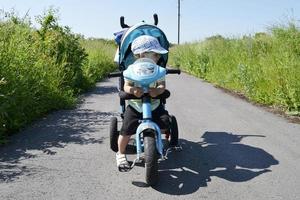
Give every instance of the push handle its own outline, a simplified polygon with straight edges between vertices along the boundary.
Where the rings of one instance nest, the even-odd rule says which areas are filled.
[[[121,16],[120,19],[120,24],[122,28],[129,28],[130,26],[129,27],[126,23],[125,25],[125,20],[124,16]],[[158,15],[156,14],[153,15],[154,21],[154,25],[158,25]]]
[[[121,16],[120,19],[120,24],[122,28],[129,28],[129,27],[126,23],[125,25],[125,20],[124,16]]]
[[[158,23],[158,15],[156,13],[153,15],[154,21],[154,25],[157,25]]]

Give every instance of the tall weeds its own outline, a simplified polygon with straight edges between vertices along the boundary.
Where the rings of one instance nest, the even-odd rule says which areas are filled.
[[[251,100],[257,102],[268,105],[272,105],[284,109],[288,114],[300,115],[300,29],[294,23],[290,23],[286,26],[273,26],[268,33],[258,33],[253,36],[245,36],[242,38],[225,38],[219,35],[208,38],[204,41],[196,43],[186,44],[175,46],[171,49],[170,61],[171,65],[177,66],[186,71],[196,76],[204,79],[225,88],[242,93]]]
[[[33,120],[52,110],[72,107],[76,102],[76,95],[94,85],[96,81],[103,77],[104,74],[113,69],[113,53],[107,50],[108,48],[113,49],[114,45],[108,45],[107,49],[101,47],[104,45],[98,43],[91,47],[82,44],[93,43],[90,41],[85,41],[82,37],[71,32],[68,27],[60,26],[53,10],[49,10],[45,15],[38,17],[38,22],[41,24],[39,29],[33,28],[29,19],[25,17],[22,19],[11,13],[6,13],[2,12],[0,16],[0,143],[4,143],[8,135],[16,131]]]
[[[96,81],[97,81],[103,78],[110,72],[116,68],[116,66],[113,62],[113,58],[117,47],[114,41],[113,40],[95,39],[92,38],[90,39],[81,40],[81,44],[82,46],[86,51],[88,55],[88,59],[83,68],[83,74],[87,79],[87,81],[85,87],[88,88],[94,85]]]

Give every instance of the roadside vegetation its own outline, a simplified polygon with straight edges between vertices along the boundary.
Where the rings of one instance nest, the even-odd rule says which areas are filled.
[[[71,108],[76,104],[78,94],[82,93],[95,85],[96,81],[98,81],[115,68],[113,61],[114,51],[116,47],[112,41],[89,39],[85,39],[81,36],[73,33],[68,27],[59,25],[55,11],[49,10],[43,15],[36,18],[41,28],[34,28],[29,18],[25,17],[21,18],[12,13],[1,11],[0,16],[0,144],[5,143],[8,136],[38,118],[53,110]]]
[[[30,19],[26,16],[22,18],[11,12],[0,11],[0,145],[7,142],[7,137],[37,119],[53,110],[71,108],[75,106],[79,94],[90,89],[109,72],[115,70],[113,59],[116,46],[113,41],[101,39],[86,39],[82,36],[74,33],[68,27],[59,25],[56,12],[50,9],[44,15],[37,17],[36,21],[40,24],[39,28],[33,27]],[[300,30],[296,23],[288,23],[287,25],[273,26],[267,33],[258,33],[253,36],[245,36],[241,38],[225,38],[219,35],[208,38],[204,41],[171,46],[169,64],[178,67],[187,72],[219,86],[243,95],[250,100],[261,104],[274,106],[283,110],[290,115],[300,116]]]
[[[170,60],[169,64],[178,67],[187,72],[223,88],[225,88],[235,92],[241,94],[254,102],[275,107],[280,109],[291,115],[300,115],[300,30],[296,23],[291,22],[286,25],[272,26],[267,33],[257,33],[253,36],[245,36],[241,38],[225,38],[219,35],[208,38],[203,41],[172,46],[170,53]]]
[[[88,56],[88,57],[87,61],[83,67],[83,73],[88,83],[88,87],[87,88],[93,87],[97,81],[98,81],[105,77],[109,72],[111,72],[116,69],[116,65],[113,61],[114,56],[117,47],[114,40],[108,40],[91,38],[89,39],[82,39],[80,43],[81,43],[81,45],[85,50]]]

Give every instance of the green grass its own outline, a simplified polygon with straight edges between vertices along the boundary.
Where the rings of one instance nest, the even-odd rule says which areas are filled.
[[[117,68],[116,67],[116,66],[113,62],[114,55],[117,47],[114,42],[113,40],[93,39],[84,39],[86,40],[81,40],[81,44],[85,49],[88,55],[88,59],[83,68],[83,73],[85,77],[87,77],[88,82],[87,83],[86,87],[88,88],[94,86],[95,82],[100,80],[105,77],[108,73]]]
[[[249,99],[255,102],[267,105],[278,107],[284,110],[289,114],[299,115],[300,109],[300,31],[294,22],[284,26],[273,26],[268,33],[258,33],[253,36],[245,36],[242,38],[225,38],[219,35],[208,38],[205,41],[174,46],[170,52],[170,64],[179,67],[185,71],[219,86],[244,94]]]
[[[113,56],[113,52],[116,47],[111,41],[99,40],[87,40],[78,35],[72,33],[68,27],[60,26],[53,10],[49,10],[44,16],[37,17],[41,27],[38,29],[32,27],[29,18],[20,18],[11,13],[0,13],[0,122],[0,144],[6,142],[8,136],[38,118],[53,110],[68,108],[72,108],[76,103],[78,94],[94,86],[95,82],[101,79],[110,71],[114,70]]]

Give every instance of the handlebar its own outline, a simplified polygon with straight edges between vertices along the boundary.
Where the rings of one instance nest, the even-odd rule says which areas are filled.
[[[118,72],[113,72],[108,74],[108,78],[119,77],[121,77],[123,75],[123,71],[116,71]],[[181,70],[177,69],[166,69],[166,74],[180,74],[181,72]]]
[[[108,74],[108,78],[119,77],[120,77],[124,74],[123,73],[122,71],[116,71],[118,72],[113,72]]]
[[[181,70],[177,69],[165,69],[167,70],[166,74],[180,74],[181,72]]]

